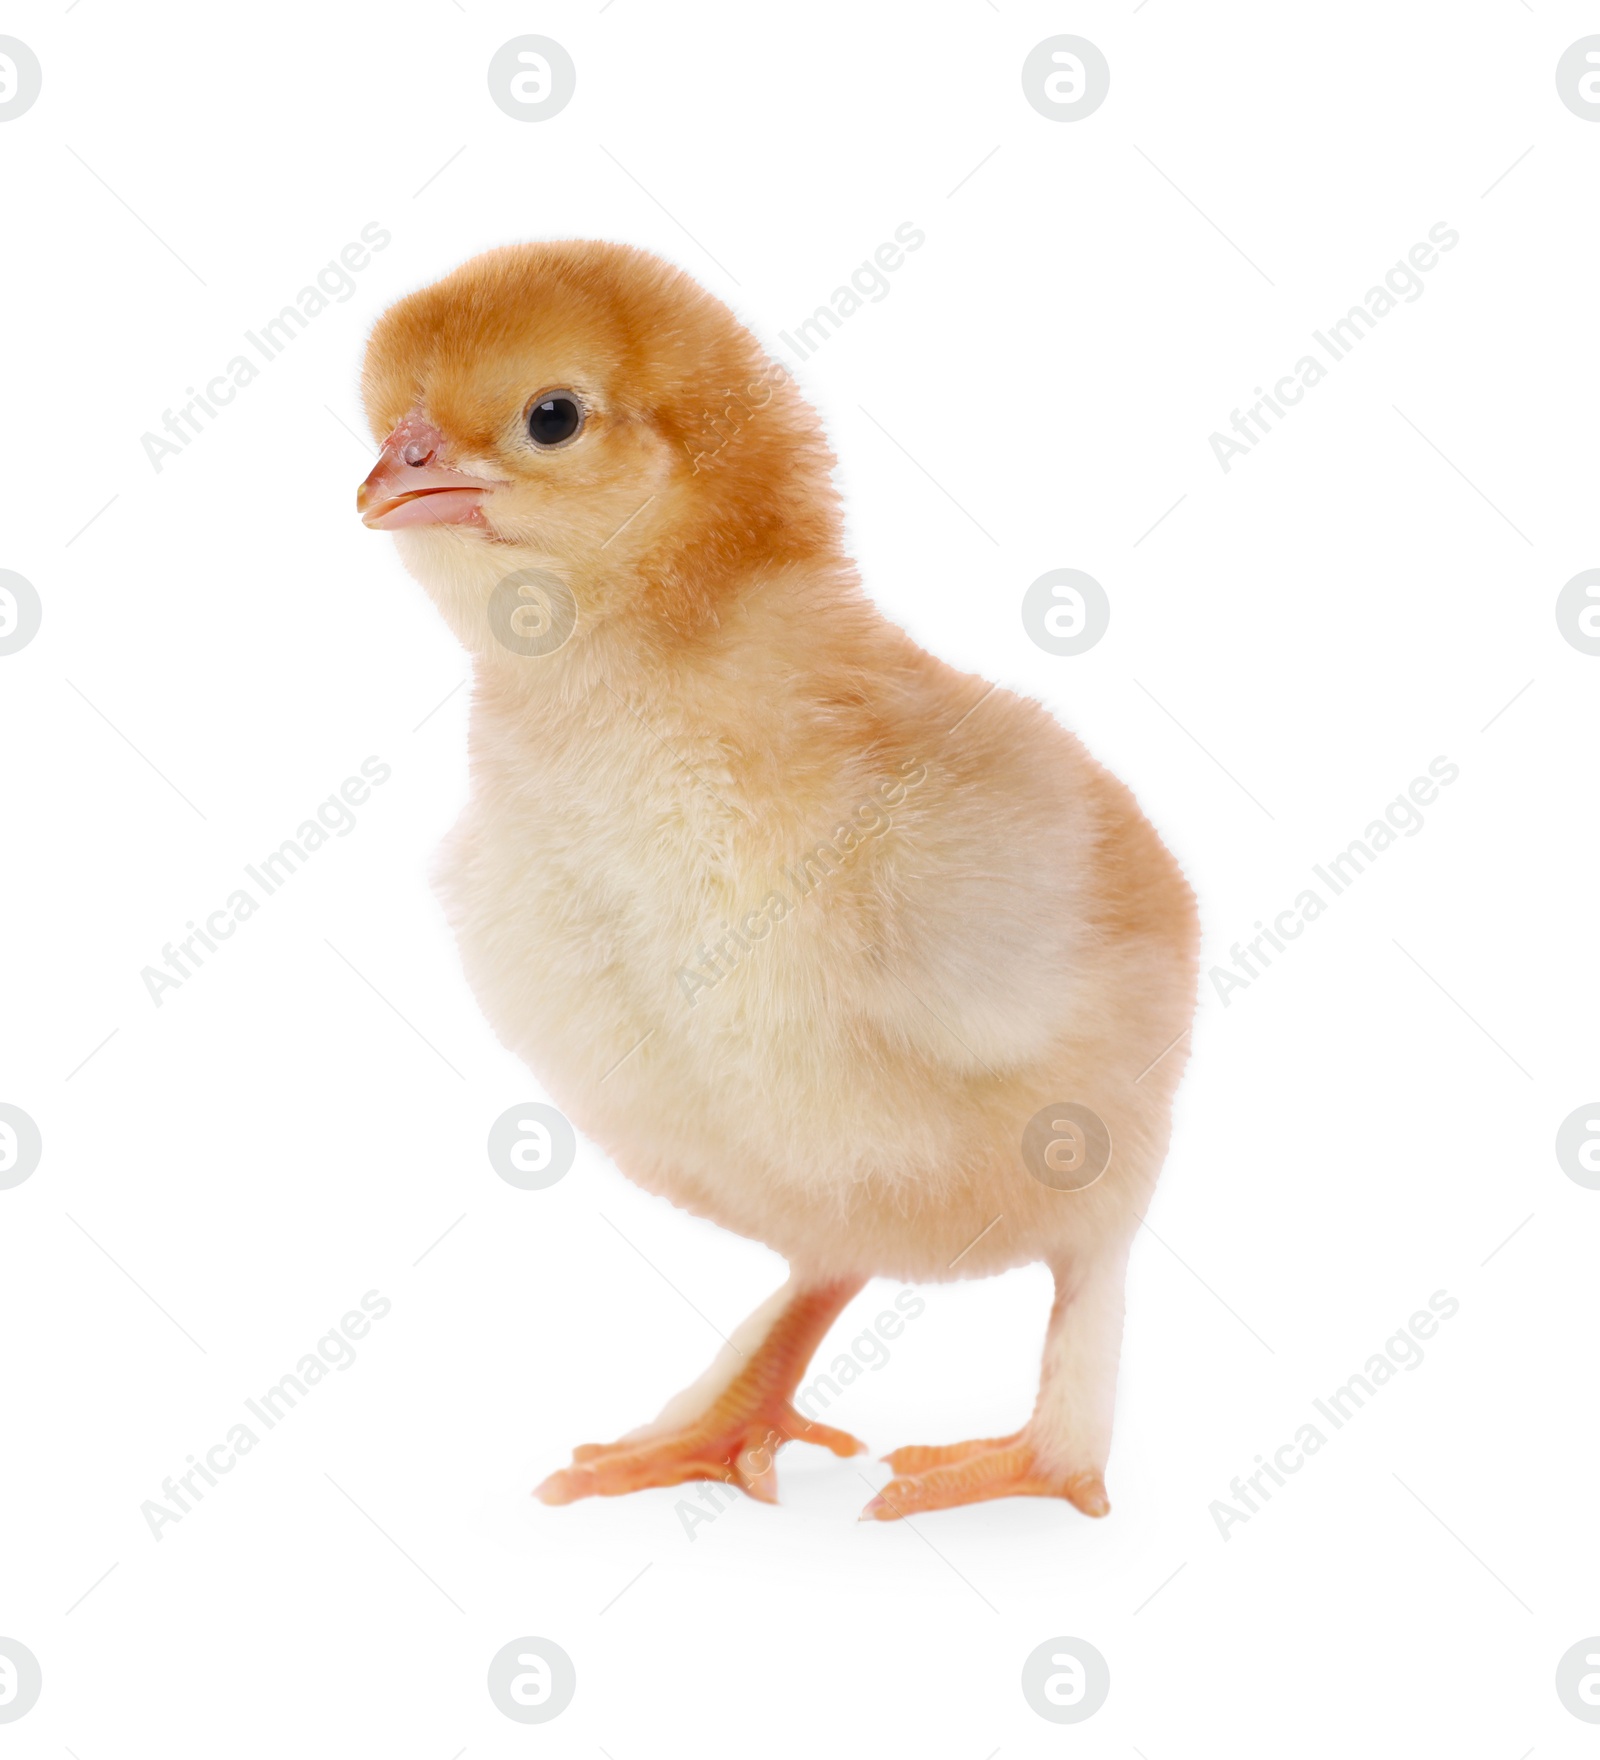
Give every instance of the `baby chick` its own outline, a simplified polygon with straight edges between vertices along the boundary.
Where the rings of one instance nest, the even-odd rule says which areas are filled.
[[[852,1455],[863,1445],[790,1404],[810,1356],[865,1280],[976,1277],[1043,1260],[1056,1282],[1036,1409],[1014,1435],[888,1455],[895,1476],[862,1514],[875,1520],[1013,1494],[1057,1496],[1102,1515],[1129,1247],[1161,1167],[1195,999],[1197,923],[1191,890],[1129,793],[1038,705],[928,656],[868,601],[843,547],[831,456],[814,412],[727,309],[674,267],[628,246],[566,241],[495,249],[393,306],[376,325],[365,359],[362,395],[383,455],[357,496],[366,524],[387,531],[474,661],[470,802],[444,848],[440,885],[469,979],[493,1027],[571,1117],[638,1184],[783,1254],[791,1276],[657,1419],[610,1445],[583,1447],[537,1491],[549,1503],[714,1478],[773,1501],[776,1448],[800,1439]]]

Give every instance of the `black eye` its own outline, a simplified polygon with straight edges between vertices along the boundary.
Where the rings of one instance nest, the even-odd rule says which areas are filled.
[[[537,400],[529,409],[527,421],[530,437],[537,446],[550,447],[561,445],[575,436],[583,423],[583,409],[575,394],[567,391],[554,391]]]

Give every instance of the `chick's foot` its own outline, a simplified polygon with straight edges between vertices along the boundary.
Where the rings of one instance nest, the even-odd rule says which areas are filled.
[[[715,1480],[739,1486],[759,1501],[776,1502],[775,1455],[787,1441],[804,1441],[822,1446],[843,1457],[864,1452],[865,1445],[851,1435],[804,1417],[790,1402],[808,1360],[835,1317],[860,1286],[859,1279],[814,1285],[787,1286],[741,1328],[718,1363],[646,1430],[609,1445],[586,1445],[574,1450],[572,1465],[551,1475],[534,1492],[547,1504],[565,1504],[590,1495],[612,1496],[650,1487],[668,1487],[695,1480]]]
[[[583,1446],[574,1451],[573,1465],[551,1475],[535,1491],[545,1504],[564,1504],[590,1495],[612,1496],[650,1487],[672,1486],[695,1480],[715,1480],[736,1485],[761,1502],[777,1502],[774,1464],[777,1451],[788,1441],[805,1441],[827,1447],[840,1457],[863,1453],[865,1445],[843,1431],[805,1419],[785,1399],[765,1409],[744,1414],[713,1411],[694,1424],[635,1442]]]
[[[930,1511],[1011,1496],[1051,1496],[1066,1499],[1087,1516],[1101,1516],[1110,1512],[1102,1473],[1093,1468],[1068,1473],[1044,1465],[1026,1429],[1011,1436],[942,1446],[908,1446],[883,1457],[896,1475],[862,1510],[860,1520],[890,1521]]]

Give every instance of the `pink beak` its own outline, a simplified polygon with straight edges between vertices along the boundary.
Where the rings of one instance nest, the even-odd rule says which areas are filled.
[[[357,507],[367,527],[386,530],[430,524],[483,524],[482,496],[501,483],[456,472],[440,462],[446,443],[442,433],[418,413],[407,416],[387,438],[379,461],[358,490]]]

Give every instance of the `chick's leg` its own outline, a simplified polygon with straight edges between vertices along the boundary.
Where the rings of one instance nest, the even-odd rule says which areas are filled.
[[[1110,1512],[1103,1478],[1110,1445],[1116,1377],[1123,1321],[1123,1292],[1126,1250],[1089,1269],[1056,1268],[1056,1296],[1047,1331],[1039,1396],[1029,1424],[1010,1436],[950,1445],[900,1448],[885,1458],[896,1476],[864,1508],[861,1519],[887,1521],[927,1511],[1015,1495],[1063,1497],[1087,1515],[1099,1516]]]
[[[796,1440],[817,1443],[844,1457],[864,1451],[864,1445],[846,1433],[804,1418],[790,1402],[809,1360],[837,1316],[862,1286],[863,1279],[823,1283],[795,1277],[749,1317],[702,1377],[670,1402],[657,1419],[610,1445],[585,1445],[575,1450],[572,1465],[551,1475],[535,1491],[546,1504],[564,1504],[590,1495],[617,1495],[646,1487],[670,1486],[693,1480],[718,1480],[737,1485],[761,1501],[776,1502],[774,1456],[783,1443]]]

